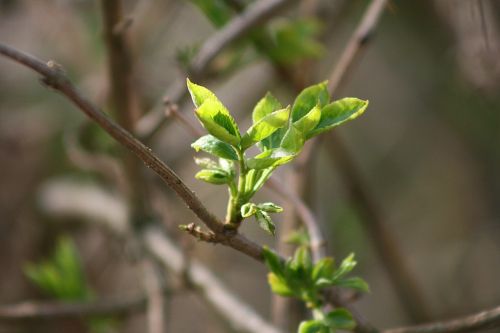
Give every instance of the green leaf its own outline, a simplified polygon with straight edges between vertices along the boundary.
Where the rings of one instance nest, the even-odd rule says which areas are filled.
[[[268,213],[258,210],[255,213],[255,218],[256,218],[258,222],[260,227],[267,232],[274,236],[275,234],[275,226],[271,218]]]
[[[276,253],[268,248],[269,247],[265,246],[263,248],[263,252],[262,252],[264,259],[266,265],[271,272],[275,274],[279,277],[283,277],[284,275],[284,264]]]
[[[286,125],[289,117],[290,109],[286,108],[271,113],[265,116],[260,119],[249,128],[246,134],[242,137],[241,142],[241,146],[243,150],[245,150],[255,143],[256,143],[265,139],[271,135],[277,130],[282,127]]]
[[[335,272],[332,278],[334,280],[336,280],[347,274],[353,270],[357,263],[354,259],[354,255],[352,252],[350,255],[343,260],[340,266]]]
[[[218,169],[219,167],[219,165],[214,161],[209,158],[196,158],[195,156],[194,160],[197,165],[203,167],[201,168],[210,169]],[[193,144],[192,145],[193,147]]]
[[[298,121],[294,123],[294,127],[300,131],[306,136],[309,132],[315,128],[319,122],[321,117],[321,106],[317,105],[309,111],[306,115],[298,120]]]
[[[310,241],[309,237],[307,233],[304,229],[300,229],[292,232],[287,236],[285,240],[287,243],[294,244],[298,246],[308,246],[310,245]]]
[[[292,266],[298,268],[302,268],[306,272],[310,271],[312,268],[312,262],[310,253],[307,247],[303,246],[297,248],[294,254],[294,257],[291,263]]]
[[[335,285],[341,287],[348,288],[356,290],[363,292],[370,292],[369,286],[366,281],[358,277],[353,277],[351,278],[341,279],[335,282]]]
[[[195,178],[209,183],[217,185],[226,184],[230,181],[230,179],[227,173],[220,171],[222,170],[212,169],[204,169],[200,171],[195,175]]]
[[[320,31],[321,25],[319,20],[313,19],[305,19],[285,20],[282,19],[273,21],[270,28],[272,37],[267,48],[266,53],[276,62],[286,65],[293,65],[306,58],[316,58],[320,56],[324,53],[324,47],[316,39]]]
[[[247,166],[251,169],[266,169],[272,167],[276,167],[287,163],[291,161],[296,155],[296,154],[290,152],[280,148],[276,148],[278,149],[273,149],[265,151],[253,158],[249,158],[247,161]]]
[[[229,8],[223,0],[191,0],[207,17],[216,27],[221,27],[229,21],[232,15],[231,9]]]
[[[280,147],[286,151],[291,152],[296,154],[301,151],[304,145],[305,141],[305,136],[303,132],[296,128],[294,124],[289,127],[283,138],[282,142],[280,143]]]
[[[282,109],[282,105],[272,94],[268,92],[255,106],[252,113],[253,123],[256,123],[263,118],[268,115],[278,110]]]
[[[219,101],[220,104],[222,104],[218,99],[215,94],[208,89],[200,85],[193,83],[187,77],[187,86],[194,104],[197,108],[201,106],[207,99],[212,99],[216,101]]]
[[[305,88],[296,98],[292,108],[292,114],[291,112],[292,121],[295,122],[302,118],[304,116],[313,108],[317,105],[321,107],[325,106],[329,101],[329,94],[327,88],[327,80],[318,84]]]
[[[324,325],[322,321],[320,320],[311,320],[307,321],[302,321],[298,329],[298,333],[328,333],[328,327]]]
[[[242,206],[241,207],[241,213],[242,217],[247,218],[253,215],[258,211],[257,206],[253,203],[247,203]]]
[[[222,141],[211,135],[206,135],[201,137],[190,145],[197,151],[201,150],[211,154],[225,159],[232,160],[238,160],[238,156],[236,152],[232,146]]]
[[[196,109],[195,114],[208,132],[217,138],[234,146],[240,145],[240,136],[238,128],[235,121],[224,106],[218,101],[211,99],[206,99],[201,106]]]
[[[353,329],[356,325],[354,321],[350,312],[342,308],[338,308],[326,314],[326,315],[323,321],[326,325],[332,329],[338,329],[349,330]]]
[[[327,105],[321,110],[321,119],[315,128],[306,135],[308,139],[322,133],[350,120],[354,119],[363,113],[366,109],[369,103],[370,102],[354,98],[343,98]]]
[[[257,205],[258,208],[263,211],[270,213],[278,213],[283,211],[283,208],[271,202],[266,202],[268,203],[262,203]]]
[[[319,280],[321,278],[328,279],[332,277],[334,272],[334,262],[333,258],[322,258],[315,264],[312,273],[312,280],[315,281]]]
[[[268,276],[268,282],[273,292],[274,293],[281,296],[290,297],[295,295],[295,293],[289,288],[287,284],[284,280],[273,273],[269,273]]]

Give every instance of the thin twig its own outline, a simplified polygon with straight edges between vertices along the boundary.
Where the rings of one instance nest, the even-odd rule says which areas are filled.
[[[329,79],[328,88],[330,93],[334,93],[343,81],[345,81],[355,61],[373,36],[379,20],[384,9],[387,3],[387,0],[373,0],[365,12],[358,26],[350,38],[339,59],[335,66]]]
[[[199,79],[209,70],[209,66],[213,59],[226,47],[233,42],[244,36],[254,28],[272,18],[274,14],[296,0],[260,0],[247,8],[244,12],[233,19],[204,42],[198,53],[193,60],[188,70],[188,76]],[[152,110],[142,117],[137,125],[137,134],[148,142],[162,128],[166,121],[161,106],[157,105]],[[185,82],[183,78],[182,80],[176,80],[173,84],[173,89],[168,97],[173,104],[179,104],[182,99],[186,96]]]
[[[329,133],[330,140],[325,140],[328,147],[333,148],[330,156],[334,157],[347,184],[354,202],[357,204],[364,217],[365,226],[373,240],[382,262],[386,268],[389,277],[392,281],[405,308],[408,315],[415,321],[427,320],[429,316],[421,291],[405,261],[402,256],[402,252],[391,232],[385,225],[377,205],[367,191],[367,187],[358,171],[351,155],[342,140],[335,132]],[[329,92],[333,95],[346,81],[356,61],[360,57],[373,36],[388,0],[372,0],[355,31],[350,38],[331,74],[328,86]]]
[[[132,296],[124,296],[88,302],[64,302],[60,301],[42,302],[25,302],[13,305],[0,305],[0,321],[20,321],[42,319],[79,318],[83,317],[109,315],[116,315],[128,313],[136,311],[143,311],[146,305],[146,299],[145,295],[136,295]]]
[[[495,308],[452,320],[432,323],[408,327],[397,328],[385,330],[382,333],[455,333],[474,332],[479,330],[500,327],[500,306],[495,307]]]
[[[47,85],[60,92],[70,100],[83,112],[92,119],[121,144],[130,150],[160,177],[187,205],[203,223],[217,235],[220,243],[231,247],[257,260],[262,261],[262,247],[240,234],[226,231],[222,223],[203,205],[199,199],[185,184],[176,173],[172,170],[153,153],[151,149],[147,147],[96,107],[84,97],[80,93],[68,79],[65,75],[60,66],[49,60],[47,64],[32,56],[0,43],[0,53],[9,58],[34,70],[43,76],[42,81]]]

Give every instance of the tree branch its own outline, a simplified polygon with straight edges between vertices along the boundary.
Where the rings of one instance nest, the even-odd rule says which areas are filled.
[[[236,40],[242,37],[254,28],[270,19],[275,13],[297,0],[259,0],[239,15],[234,18],[221,29],[216,32],[204,42],[198,53],[193,60],[188,70],[188,75],[198,79],[202,77],[209,68],[211,62],[223,49]],[[162,128],[166,121],[161,104],[160,102],[153,109],[140,119],[137,128],[137,132],[140,138],[145,138],[147,142]],[[185,87],[185,79],[174,81],[172,92],[168,97],[173,104],[178,104],[187,94]]]
[[[117,298],[104,299],[85,303],[81,302],[77,303],[56,301],[54,302],[25,302],[14,305],[0,305],[0,321],[20,321],[42,319],[49,319],[72,318],[108,315],[115,315],[129,313],[135,311],[143,311],[146,305],[146,299],[145,295],[136,295]]]
[[[470,315],[452,320],[420,325],[414,326],[384,330],[383,333],[455,333],[474,332],[483,329],[498,327],[500,327],[500,306],[495,307],[495,308]]]
[[[0,53],[9,58],[34,70],[43,76],[42,81],[47,85],[60,92],[70,100],[84,113],[98,124],[116,140],[131,151],[159,176],[186,204],[202,222],[217,235],[220,243],[231,247],[257,260],[262,261],[262,247],[240,234],[226,231],[222,223],[203,205],[199,199],[185,184],[176,173],[163,162],[146,146],[96,107],[84,97],[80,93],[66,77],[61,67],[52,61],[45,63],[32,56],[0,43]]]
[[[58,217],[87,217],[87,220],[106,228],[112,234],[126,240],[131,234],[140,241],[145,250],[145,254],[156,261],[163,267],[177,276],[188,279],[187,283],[213,307],[220,316],[230,323],[232,327],[251,333],[279,333],[281,332],[268,323],[257,313],[249,307],[230,291],[224,285],[207,267],[195,260],[189,260],[187,266],[182,250],[175,245],[158,225],[150,225],[141,232],[115,227],[126,224],[127,216],[125,205],[114,205],[115,209],[122,211],[112,214],[82,195],[82,192],[93,193],[87,196],[94,200],[110,202],[120,200],[112,195],[107,193],[95,186],[76,184],[72,185],[58,182],[51,182],[43,187],[40,196],[43,211],[49,215]]]

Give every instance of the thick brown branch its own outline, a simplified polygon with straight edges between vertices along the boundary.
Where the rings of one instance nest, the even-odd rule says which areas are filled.
[[[495,308],[452,320],[407,327],[384,330],[383,333],[456,333],[473,332],[484,329],[500,327],[500,306],[495,307]]]
[[[60,67],[53,62],[45,63],[30,55],[26,54],[6,45],[0,44],[0,53],[34,70],[43,76],[43,82],[54,89],[59,91],[74,103],[84,113],[98,124],[116,140],[131,151],[159,176],[186,204],[207,227],[220,236],[222,243],[258,260],[262,261],[262,248],[258,245],[239,234],[227,234],[222,223],[203,205],[199,199],[185,184],[176,173],[163,162],[147,147],[96,107],[84,97],[80,93],[66,77]]]

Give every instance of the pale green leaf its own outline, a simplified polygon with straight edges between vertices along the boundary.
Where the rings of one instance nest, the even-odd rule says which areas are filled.
[[[234,146],[240,145],[240,136],[238,128],[235,121],[222,104],[216,100],[207,98],[200,107],[196,109],[195,113],[202,124],[210,134],[221,140]]]
[[[208,169],[204,169],[200,171],[195,175],[195,178],[209,183],[217,185],[226,184],[230,181],[230,179],[227,173],[221,171],[221,170]]]
[[[291,152],[296,154],[300,152],[304,145],[305,141],[305,137],[304,133],[296,128],[294,124],[292,126],[288,127],[287,131],[284,136],[281,143],[280,142],[280,147],[286,151]]]
[[[321,110],[321,119],[315,128],[306,135],[308,139],[324,132],[350,120],[354,119],[363,113],[366,109],[369,103],[370,102],[354,98],[343,98],[327,105]]]
[[[278,110],[282,109],[282,105],[272,94],[268,92],[256,105],[253,110],[252,115],[253,123],[257,123],[261,119],[270,114]]]
[[[332,278],[334,280],[336,280],[342,277],[347,274],[353,270],[357,263],[354,259],[354,255],[352,252],[350,255],[343,260],[339,267],[335,272]]]
[[[307,114],[312,108],[319,104],[320,107],[324,107],[329,101],[329,94],[327,88],[327,80],[318,84],[305,88],[297,97],[293,105],[291,115],[293,123],[297,121]]]
[[[283,208],[271,202],[266,202],[268,203],[262,203],[257,205],[258,208],[263,211],[270,213],[278,213],[283,211]]]
[[[334,262],[333,258],[322,258],[315,264],[313,269],[312,276],[312,280],[315,281],[319,280],[321,278],[325,278],[327,279],[332,277],[334,272]]]
[[[268,213],[265,212],[258,209],[255,213],[255,217],[258,222],[260,227],[267,232],[274,236],[275,234],[275,227],[274,223]]]
[[[324,325],[322,321],[320,320],[311,320],[307,321],[302,321],[298,329],[298,333],[328,333],[328,327]]]
[[[253,158],[249,158],[247,161],[247,166],[252,169],[264,169],[272,167],[276,167],[287,163],[291,161],[296,155],[296,154],[287,151],[283,149],[278,148],[278,149],[267,150]]]
[[[320,120],[321,116],[321,108],[318,104],[315,107],[311,109],[308,113],[293,124],[296,129],[302,132],[305,136],[312,130],[316,127]]]
[[[246,134],[242,137],[241,142],[241,146],[243,150],[247,149],[252,145],[267,138],[280,128],[286,125],[289,117],[290,109],[286,108],[271,113],[261,118],[249,128]]]
[[[269,273],[268,276],[268,282],[273,292],[274,293],[281,296],[288,297],[294,296],[294,292],[288,286],[285,281],[273,273]]]
[[[212,99],[220,102],[214,93],[212,92],[208,89],[200,85],[193,83],[187,77],[187,86],[191,96],[193,102],[196,107],[200,107],[204,102],[204,101],[208,99]]]
[[[271,250],[266,246],[263,247],[263,252],[262,252],[264,259],[266,265],[271,272],[275,274],[279,277],[283,277],[284,275],[284,264],[280,259],[280,258],[275,252]]]
[[[197,151],[201,150],[224,159],[233,160],[238,160],[238,156],[236,152],[232,146],[222,141],[211,135],[206,135],[201,137],[190,145]]]
[[[243,218],[247,218],[253,215],[258,211],[257,206],[253,203],[247,203],[241,206],[241,214]]]

